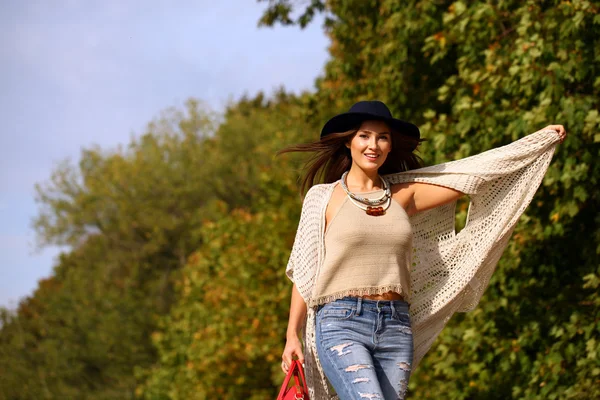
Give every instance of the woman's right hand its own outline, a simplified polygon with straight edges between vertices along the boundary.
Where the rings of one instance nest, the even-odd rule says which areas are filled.
[[[294,354],[297,357],[301,364],[304,364],[304,357],[302,351],[302,346],[300,341],[298,337],[288,337],[284,351],[282,357],[282,371],[287,374],[292,362]]]

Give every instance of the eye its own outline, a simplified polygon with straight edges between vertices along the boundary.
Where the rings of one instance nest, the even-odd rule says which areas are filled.
[[[360,134],[359,137],[362,138],[368,138],[368,135],[364,134]]]
[[[389,137],[387,136],[380,136],[379,140],[380,139],[385,140],[385,141],[389,140]]]

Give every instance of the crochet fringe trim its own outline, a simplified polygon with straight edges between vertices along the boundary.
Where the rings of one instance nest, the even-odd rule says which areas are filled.
[[[406,294],[400,284],[394,284],[396,285],[391,285],[372,287],[368,287],[344,290],[327,295],[318,297],[314,299],[310,299],[307,306],[312,307],[328,303],[347,296],[381,295],[390,291],[394,291],[404,296],[405,301],[408,301]]]

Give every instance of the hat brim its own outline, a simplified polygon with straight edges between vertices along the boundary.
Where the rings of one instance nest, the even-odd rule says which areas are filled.
[[[411,123],[395,118],[388,118],[368,113],[346,112],[332,117],[324,126],[321,132],[321,138],[329,134],[344,132],[358,127],[363,121],[370,120],[380,120],[386,122],[392,130],[404,135],[410,136],[416,139],[420,139],[420,132],[417,126]]]

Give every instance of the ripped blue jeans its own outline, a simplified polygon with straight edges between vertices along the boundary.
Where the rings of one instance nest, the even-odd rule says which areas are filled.
[[[372,399],[395,400],[405,398],[413,360],[413,339],[409,314],[409,303],[399,300],[375,300],[348,296],[318,307],[316,317],[316,343],[318,356],[326,376],[341,400],[355,400]]]

